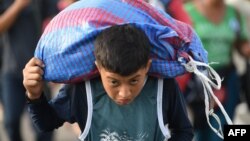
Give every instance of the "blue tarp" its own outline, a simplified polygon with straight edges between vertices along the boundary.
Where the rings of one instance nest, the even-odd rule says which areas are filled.
[[[152,59],[152,65],[149,71],[149,75],[154,75],[160,77],[175,77],[186,72],[185,68],[177,58],[184,57],[184,62],[188,61],[188,55],[192,56],[194,60],[207,63],[207,53],[204,49],[200,40],[196,34],[190,26],[172,18],[167,14],[154,8],[150,5],[141,0],[81,0],[69,6],[53,18],[46,28],[37,45],[34,55],[45,63],[44,72],[45,70],[44,79],[47,81],[67,83],[72,83],[90,79],[99,74],[94,64],[95,58],[93,53],[94,49],[93,42],[95,38],[102,30],[111,26],[130,23],[143,30],[149,38],[152,45],[151,55]]]

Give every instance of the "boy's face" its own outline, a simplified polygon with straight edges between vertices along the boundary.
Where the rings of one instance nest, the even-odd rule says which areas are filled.
[[[149,69],[151,63],[151,59],[148,63],[147,67],[139,69],[137,72],[131,75],[127,76],[122,76],[116,73],[110,72],[108,71],[100,65],[97,65],[98,70],[99,70],[104,88],[106,91],[108,95],[113,101],[119,105],[124,105],[128,104],[134,100],[139,94],[144,85],[147,73]]]

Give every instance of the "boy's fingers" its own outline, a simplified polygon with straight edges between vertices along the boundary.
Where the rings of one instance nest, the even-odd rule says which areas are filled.
[[[43,79],[41,75],[37,73],[35,73],[28,75],[26,78],[26,80],[32,80],[41,81]]]
[[[27,64],[27,66],[35,66],[44,67],[45,65],[44,64],[40,59],[33,57]]]
[[[34,87],[40,84],[42,82],[35,80],[26,80],[23,82],[26,86],[30,87]]]
[[[41,70],[41,67],[37,66],[31,66],[27,71],[30,73],[37,73],[41,75],[43,75],[44,72],[42,68]]]

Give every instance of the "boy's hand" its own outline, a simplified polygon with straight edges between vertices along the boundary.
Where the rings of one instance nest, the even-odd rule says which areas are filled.
[[[38,59],[33,57],[33,58],[28,62],[23,70],[23,84],[26,89],[28,98],[32,100],[40,98],[41,95],[43,90],[43,83],[42,76],[44,72],[42,68],[44,67],[44,65],[42,61]]]

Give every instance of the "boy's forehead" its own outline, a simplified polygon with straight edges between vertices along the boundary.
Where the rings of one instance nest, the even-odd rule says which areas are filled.
[[[140,76],[141,76],[141,71],[145,70],[142,68],[137,71],[136,72],[129,75],[123,76],[125,75],[121,75],[118,73],[110,71],[104,68],[105,69],[102,69],[103,72],[99,74],[108,78],[114,78],[129,79],[134,78]]]

